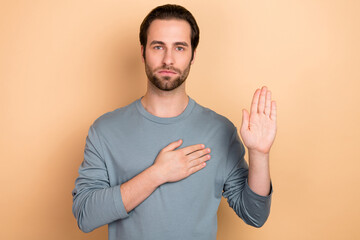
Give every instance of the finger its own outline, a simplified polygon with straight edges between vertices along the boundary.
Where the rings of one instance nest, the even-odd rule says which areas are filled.
[[[211,152],[210,148],[206,148],[206,149],[196,151],[191,153],[187,155],[189,161],[192,161],[201,157],[205,155],[210,153]]]
[[[277,102],[273,101],[271,103],[271,113],[270,118],[275,121],[276,121],[277,114],[277,110],[276,103]]]
[[[190,168],[189,171],[189,175],[190,175],[202,169],[206,166],[206,162],[203,162],[200,164]]]
[[[250,112],[252,114],[253,114],[257,113],[258,109],[258,102],[260,93],[260,89],[257,89],[255,93],[254,94],[252,101]]]
[[[180,145],[181,147],[182,142],[181,138],[180,140],[173,142],[168,145],[164,148],[161,150],[167,152],[169,151],[172,151],[179,147]]]
[[[200,165],[205,162],[209,160],[210,160],[211,156],[208,154],[206,155],[201,157],[196,159],[197,160],[194,160],[190,162],[189,163],[190,168],[193,167]]]
[[[186,147],[181,149],[182,152],[183,150],[184,155],[187,155],[191,153],[205,148],[204,144],[197,144],[195,145],[188,146]]]
[[[265,106],[265,102],[267,89],[264,85],[264,87],[262,87],[259,98],[258,111],[260,113],[264,113]]]
[[[271,108],[271,91],[267,91],[266,95],[265,108],[265,114],[266,116],[270,116]]]
[[[189,163],[189,167],[192,168],[202,164],[203,163],[209,160],[210,160],[211,156],[209,155],[204,155],[206,156],[202,156],[202,157],[192,161]]]
[[[243,109],[242,112],[242,119],[241,130],[245,130],[249,129],[249,114],[247,110]]]

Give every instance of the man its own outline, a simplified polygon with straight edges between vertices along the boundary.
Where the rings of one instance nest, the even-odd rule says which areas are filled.
[[[163,5],[152,10],[144,20],[140,29],[140,38],[143,60],[148,79],[146,95],[129,105],[106,114],[97,119],[90,128],[85,147],[84,160],[80,168],[73,195],[73,212],[82,231],[88,232],[102,225],[109,224],[109,239],[197,239],[216,239],[217,223],[217,211],[222,195],[228,199],[229,204],[246,223],[258,227],[262,226],[266,220],[270,211],[271,189],[269,166],[269,152],[276,134],[276,107],[267,88],[258,89],[254,95],[250,113],[243,109],[243,121],[240,131],[244,142],[249,152],[249,168],[244,159],[244,148],[233,124],[225,118],[208,109],[201,106],[187,96],[185,89],[185,81],[195,58],[196,49],[199,39],[199,29],[193,16],[185,8],[175,5]]]

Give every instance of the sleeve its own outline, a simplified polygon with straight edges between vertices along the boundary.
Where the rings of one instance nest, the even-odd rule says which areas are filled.
[[[104,159],[100,141],[94,127],[91,126],[86,140],[86,144],[84,152],[84,159],[79,169],[79,175],[75,182],[75,187],[72,192],[73,200],[72,210],[80,229],[84,232],[89,232],[100,226],[111,223],[111,222],[128,217],[128,215],[123,204],[119,185],[111,187],[106,166]]]
[[[270,211],[272,191],[272,185],[269,196],[262,196],[255,193],[251,190],[247,182],[248,172],[248,166],[244,158],[245,150],[243,145],[240,140],[236,129],[232,136],[229,145],[229,149],[226,168],[226,178],[223,190],[223,195],[227,200],[229,205],[244,222],[255,227],[261,227],[266,221],[269,215]]]

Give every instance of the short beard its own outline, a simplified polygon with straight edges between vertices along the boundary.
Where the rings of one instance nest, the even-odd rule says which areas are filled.
[[[171,66],[167,66],[165,65],[161,67],[157,68],[152,71],[149,66],[145,60],[145,70],[147,77],[151,83],[159,89],[165,91],[171,91],[177,88],[183,84],[187,78],[190,71],[191,62],[189,64],[183,72],[180,70]],[[163,77],[158,77],[153,74],[153,73],[158,71],[162,69],[174,71],[180,75],[172,81],[170,81],[171,77],[167,76]]]

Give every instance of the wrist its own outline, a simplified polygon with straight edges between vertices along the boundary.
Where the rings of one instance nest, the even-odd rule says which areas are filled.
[[[151,176],[151,180],[156,184],[156,188],[157,187],[167,182],[164,176],[156,165],[153,165],[148,168],[148,171]]]
[[[265,152],[259,151],[255,149],[249,149],[248,147],[248,155],[251,156],[258,158],[265,158],[267,157],[268,159],[269,155],[269,152]]]
[[[263,167],[265,167],[269,165],[269,153],[265,153],[254,150],[250,150],[248,151],[249,161],[249,165]]]

